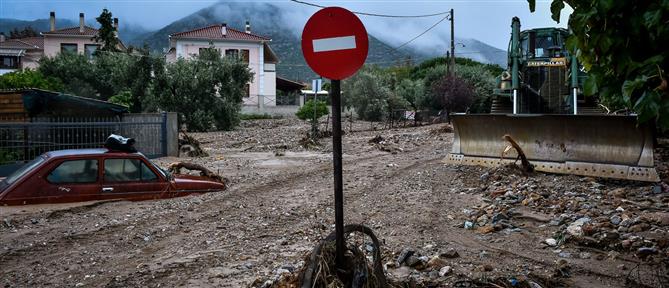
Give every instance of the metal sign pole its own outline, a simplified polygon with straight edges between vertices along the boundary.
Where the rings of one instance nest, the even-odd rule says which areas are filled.
[[[343,200],[342,155],[341,120],[341,113],[340,80],[332,80],[331,83],[332,116],[333,126],[333,154],[334,176],[335,215],[336,250],[336,261],[335,261],[337,269],[344,270],[345,266],[344,255],[345,244],[344,233]]]

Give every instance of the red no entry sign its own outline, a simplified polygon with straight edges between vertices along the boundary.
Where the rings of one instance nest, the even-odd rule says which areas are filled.
[[[354,74],[365,62],[368,51],[368,36],[365,28],[359,18],[349,11],[340,7],[328,7],[317,12],[307,21],[302,34],[302,51],[308,65],[317,73],[323,77],[335,80],[341,80]]]

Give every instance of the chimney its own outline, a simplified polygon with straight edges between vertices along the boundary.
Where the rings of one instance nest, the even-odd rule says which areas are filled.
[[[0,42],[5,42],[5,34],[1,32],[0,33]]]
[[[227,34],[227,23],[222,23],[221,32],[222,36],[224,36],[224,38]]]
[[[118,38],[119,28],[119,23],[118,18],[113,18],[114,34],[116,38]]]
[[[246,21],[245,30],[245,32],[249,34],[251,33],[251,29],[250,22],[248,21]]]
[[[50,30],[48,30],[52,32],[56,30],[55,20],[55,13],[56,12],[52,11],[50,13]]]
[[[79,32],[82,33],[84,32],[84,13],[79,13]]]

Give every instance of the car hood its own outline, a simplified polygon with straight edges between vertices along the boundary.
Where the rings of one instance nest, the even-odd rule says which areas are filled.
[[[193,190],[216,191],[221,191],[226,189],[226,186],[224,182],[215,181],[210,178],[201,176],[190,175],[175,174],[173,177],[173,181],[175,185],[177,190]]]

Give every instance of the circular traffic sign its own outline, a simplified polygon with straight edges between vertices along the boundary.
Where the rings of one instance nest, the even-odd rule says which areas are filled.
[[[303,55],[308,65],[320,76],[334,80],[341,80],[354,74],[365,62],[368,52],[368,36],[364,26],[358,17],[351,12],[341,7],[327,7],[316,12],[307,22],[303,30],[301,43]]]

